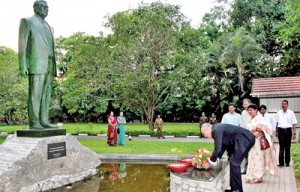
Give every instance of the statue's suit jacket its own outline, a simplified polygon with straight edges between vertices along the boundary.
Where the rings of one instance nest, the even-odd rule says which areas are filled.
[[[28,18],[24,18],[20,20],[19,37],[19,66],[21,71],[27,69],[30,74],[40,74],[42,75],[49,71],[52,76],[57,76],[56,67],[54,46],[53,29],[54,28],[50,27],[46,21],[43,22],[41,18],[37,18],[39,17],[35,15]]]

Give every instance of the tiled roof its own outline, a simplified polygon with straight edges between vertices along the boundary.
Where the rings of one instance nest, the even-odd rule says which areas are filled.
[[[296,76],[298,77],[286,77],[266,78],[261,78],[253,79],[252,90],[251,96],[255,97],[268,96],[289,95],[293,96],[298,95],[300,95],[300,76]]]

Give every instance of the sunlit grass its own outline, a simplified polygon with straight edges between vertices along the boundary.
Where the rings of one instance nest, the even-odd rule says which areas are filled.
[[[213,143],[191,142],[179,142],[157,141],[137,141],[133,140],[131,141],[127,141],[125,146],[111,147],[113,146],[106,146],[106,140],[95,140],[83,139],[79,139],[79,142],[83,145],[89,148],[97,153],[123,154],[170,154],[172,149],[176,148],[182,152],[182,154],[194,154],[195,151],[200,148],[204,147],[211,151],[213,150]]]
[[[5,141],[6,137],[0,137],[0,144],[1,144]]]
[[[295,174],[296,178],[300,181],[300,152],[299,154],[300,148],[300,143],[296,143],[298,144],[292,144],[291,150],[293,162],[295,170]]]
[[[180,142],[158,141],[145,141],[137,140],[127,141],[125,146],[111,147],[113,146],[106,146],[106,140],[78,139],[81,144],[88,148],[89,148],[97,153],[102,154],[108,153],[111,154],[172,154],[171,150],[176,148],[182,155],[189,154],[193,154],[198,149],[204,147],[211,151],[213,150],[213,143],[193,142]],[[0,137],[0,145],[4,142],[6,138],[4,137]]]

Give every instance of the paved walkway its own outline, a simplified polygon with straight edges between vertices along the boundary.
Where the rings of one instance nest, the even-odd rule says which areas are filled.
[[[300,189],[297,190],[295,175],[294,171],[293,162],[292,162],[290,167],[283,167],[279,168],[279,176],[277,177],[267,174],[263,177],[263,182],[259,184],[249,184],[244,182],[244,176],[242,176],[243,182],[244,192],[296,192],[300,192]],[[212,139],[208,139],[196,137],[166,137],[166,139],[160,139],[159,141],[172,142],[212,142]],[[125,158],[133,159],[138,158],[142,159],[147,157],[151,159],[151,157],[156,158],[160,155],[153,154],[149,155],[136,155],[136,157],[133,155],[126,155],[124,156],[115,154],[116,159]],[[139,137],[132,137],[132,141],[137,140],[147,140],[158,141],[158,138],[152,137],[143,136]],[[106,139],[106,136],[75,136],[78,138],[85,138],[101,140]],[[111,154],[103,154],[102,157],[106,156],[108,158],[112,158],[115,156]],[[279,146],[277,142],[275,145],[277,154],[278,157],[278,150]],[[169,158],[161,154],[162,159]]]
[[[278,169],[279,173],[279,177],[275,177],[269,174],[266,174],[263,178],[263,182],[259,184],[251,184],[245,183],[244,178],[242,175],[244,191],[247,192],[267,192],[265,191],[272,192],[300,192],[300,189],[297,190],[295,175],[294,170],[293,163],[293,161],[289,167],[279,167]],[[275,145],[276,149],[276,154],[278,158],[279,145],[277,142]]]

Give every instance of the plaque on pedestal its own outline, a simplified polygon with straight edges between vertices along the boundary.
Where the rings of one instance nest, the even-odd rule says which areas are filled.
[[[66,142],[62,142],[58,143],[54,143],[48,144],[48,159],[58,158],[61,157],[66,156]]]

